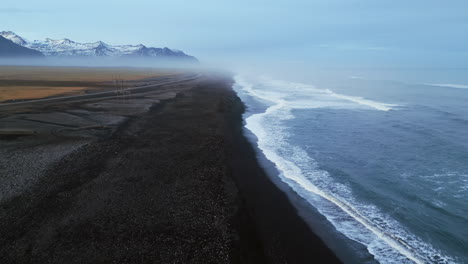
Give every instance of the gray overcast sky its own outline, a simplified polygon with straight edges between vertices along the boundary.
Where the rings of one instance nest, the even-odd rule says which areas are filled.
[[[468,1],[452,0],[445,1],[421,0],[278,0],[274,1],[252,0],[220,1],[216,0],[184,1],[180,0],[162,1],[137,0],[129,1],[108,1],[88,0],[74,1],[52,0],[2,0],[0,11],[0,30],[13,30],[28,39],[57,38],[68,38],[78,41],[102,41],[113,44],[143,44],[151,46],[166,46],[183,50],[204,60],[212,61],[233,60],[275,60],[297,62],[306,61],[334,65],[396,65],[400,64],[419,65],[468,66]]]

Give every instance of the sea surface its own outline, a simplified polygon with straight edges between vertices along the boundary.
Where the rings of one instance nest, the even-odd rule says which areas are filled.
[[[272,162],[278,171],[277,177],[314,208],[330,223],[334,230],[353,243],[358,243],[380,263],[468,263],[468,78],[468,70],[459,69],[411,70],[401,70],[381,71],[331,71],[324,74],[312,72],[300,81],[268,75],[236,75],[234,88],[248,108],[244,116],[246,130],[254,134],[259,153]]]

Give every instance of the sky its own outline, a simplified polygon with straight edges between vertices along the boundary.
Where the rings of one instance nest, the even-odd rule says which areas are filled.
[[[341,66],[380,67],[406,66],[411,67],[468,67],[468,1],[464,0],[302,0],[238,0],[234,1],[212,0],[175,0],[167,1],[151,0],[113,1],[85,0],[76,1],[50,0],[2,0],[0,8],[0,30],[11,30],[28,39],[42,39],[48,37],[55,39],[66,38],[81,42],[101,40],[110,44],[141,44],[158,47],[165,46],[182,50],[207,62],[268,63],[274,62],[295,65],[319,65],[337,67]]]

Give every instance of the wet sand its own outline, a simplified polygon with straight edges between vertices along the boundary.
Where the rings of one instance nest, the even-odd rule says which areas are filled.
[[[335,256],[310,230],[281,191],[270,181],[258,164],[253,149],[242,133],[242,114],[244,106],[232,89],[230,78],[207,74],[199,80],[173,86],[175,98],[143,98],[153,107],[124,116],[124,121],[105,131],[90,133],[84,142],[47,166],[42,176],[36,179],[36,183],[23,189],[0,203],[0,263],[339,263]],[[83,135],[68,131],[60,141],[51,141],[60,145],[81,142]],[[90,109],[71,106],[79,109],[65,110],[72,113]],[[15,153],[2,154],[2,160]]]

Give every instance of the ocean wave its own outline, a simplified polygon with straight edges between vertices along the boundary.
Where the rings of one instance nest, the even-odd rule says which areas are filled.
[[[327,108],[342,109],[353,109],[360,108],[384,111],[394,110],[399,105],[380,102],[357,96],[346,95],[337,93],[329,89],[319,89],[312,85],[271,79],[267,77],[260,77],[256,84],[241,76],[235,76],[235,82],[244,87],[243,89],[258,98],[274,103],[283,103],[290,108],[299,109]],[[256,89],[252,89],[255,84]]]
[[[314,103],[307,108],[328,107],[353,108],[366,106],[376,110],[389,111],[390,105],[361,98],[337,94],[330,90],[318,89],[312,86],[303,84],[294,84],[265,78],[257,83],[250,82],[238,75],[235,79],[238,86],[249,95],[258,99],[268,101],[271,105],[262,113],[254,114],[246,118],[246,128],[256,135],[258,140],[258,146],[268,160],[272,161],[280,172],[280,178],[310,203],[333,224],[335,228],[349,238],[367,246],[368,251],[381,263],[453,263],[452,259],[446,256],[408,231],[397,221],[384,214],[374,205],[361,203],[355,199],[349,187],[334,181],[327,171],[321,170],[316,162],[301,147],[292,145],[288,140],[289,134],[284,122],[294,118],[290,109],[307,107],[306,102]],[[304,100],[304,94],[314,93],[310,100]],[[325,103],[313,102],[313,99],[323,99]]]
[[[468,85],[456,84],[425,84],[427,85],[434,86],[445,87],[461,89],[468,89]]]
[[[362,98],[363,97],[349,96],[335,93],[331,90],[327,90],[327,91],[331,96],[342,99],[346,100],[359,104],[371,107],[372,108],[383,111],[388,111],[399,105],[383,103],[370,100]]]

